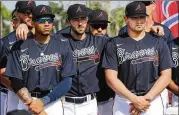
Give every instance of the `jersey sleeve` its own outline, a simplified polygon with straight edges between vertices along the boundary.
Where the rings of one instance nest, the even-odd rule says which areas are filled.
[[[17,78],[23,80],[22,71],[21,65],[20,62],[20,52],[19,48],[16,49],[15,47],[13,50],[13,47],[8,57],[8,61],[7,62],[5,75],[9,77],[12,77]]]
[[[165,43],[163,39],[160,39],[159,42],[159,70],[162,71],[166,69],[168,69],[174,67],[173,60],[172,62],[171,54],[168,47],[167,46],[166,41]]]
[[[1,62],[3,55],[4,49],[2,40],[0,38],[0,62]]]
[[[69,42],[65,41],[63,44],[64,48],[63,46],[62,60],[62,64],[61,75],[64,79],[64,77],[72,76],[76,74],[76,66],[74,62],[73,56],[72,55],[72,51],[70,47]]]
[[[116,52],[117,52],[115,47],[115,43],[114,45],[113,41],[109,41],[106,45],[104,51],[104,53],[102,59],[102,67],[108,69],[110,69],[118,71],[118,65]]]

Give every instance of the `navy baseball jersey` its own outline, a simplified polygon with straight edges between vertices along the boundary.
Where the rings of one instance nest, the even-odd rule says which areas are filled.
[[[0,64],[2,59],[3,56],[4,48],[2,39],[0,39]]]
[[[19,41],[14,44],[9,55],[8,59],[8,63],[7,63],[5,75],[10,77],[14,77],[23,80],[24,85],[28,88],[29,92],[37,88],[39,88],[42,90],[50,90],[59,82],[61,78],[59,76],[65,77],[74,75],[76,72],[75,66],[70,48],[68,41],[69,40],[63,41],[51,38],[48,44],[44,44],[40,43],[34,39],[30,39],[23,41]]]
[[[4,47],[4,54],[2,59],[2,63],[0,65],[1,68],[4,68],[6,66],[7,62],[7,58],[13,45],[16,41],[19,41],[16,39],[16,35],[15,32],[16,31],[12,32],[3,38],[2,39]]]
[[[77,70],[77,75],[74,76],[72,80],[72,86],[71,90],[66,94],[69,96],[82,96],[99,91],[98,83],[98,79],[97,77],[99,74],[100,73],[98,68],[100,61],[100,57],[104,46],[108,39],[107,37],[91,36],[93,35],[87,34],[86,33],[86,38],[83,40],[76,40],[70,35],[72,34],[58,34],[59,38],[61,38],[62,42],[64,39],[62,38],[68,38],[73,52],[73,58],[77,66],[76,72]],[[103,75],[102,77],[104,77]]]
[[[58,31],[56,34],[69,34],[70,32],[70,26],[68,26],[63,29]]]
[[[172,48],[172,56],[174,64],[175,65],[172,69],[172,79],[179,87],[179,38],[177,38],[174,40],[174,44]]]
[[[129,37],[129,36],[124,38],[116,37],[110,40],[106,46],[103,59],[102,66],[103,67],[107,69],[111,69],[117,71],[118,71],[118,77],[131,92],[146,92],[150,90],[150,89],[153,85],[160,75],[160,71],[173,67],[173,64],[169,50],[166,44],[163,39],[156,38],[156,37],[150,34],[146,33],[145,37],[141,40],[137,41]]]
[[[167,27],[166,26],[159,23],[154,22],[154,25],[152,26],[154,26],[158,25],[163,27],[164,31],[164,34],[166,35],[160,37],[163,38],[166,42],[169,48],[170,52],[172,52],[172,44],[174,43],[172,43],[174,39],[174,35],[173,37],[171,30]],[[127,32],[127,25],[125,26],[124,27],[120,29],[119,34],[119,36],[125,36],[125,35]]]

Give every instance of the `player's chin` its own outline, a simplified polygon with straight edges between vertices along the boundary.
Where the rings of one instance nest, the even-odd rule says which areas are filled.
[[[50,32],[45,32],[41,34],[44,36],[49,36],[50,34]]]

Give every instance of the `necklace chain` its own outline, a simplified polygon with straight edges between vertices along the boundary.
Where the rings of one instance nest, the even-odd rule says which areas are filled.
[[[34,39],[35,44],[37,48],[41,53],[40,52],[40,56],[43,56],[45,51],[46,51],[47,47],[48,47],[50,40],[42,51],[39,47],[40,46],[39,42]]]

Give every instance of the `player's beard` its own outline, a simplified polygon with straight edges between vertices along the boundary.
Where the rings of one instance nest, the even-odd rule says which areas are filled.
[[[46,37],[50,35],[49,33],[44,33],[46,34],[43,33],[39,33],[43,36],[47,36]]]
[[[71,30],[77,35],[83,35],[85,33],[86,29],[83,29],[85,30],[81,32],[76,29],[75,27],[71,26]]]

